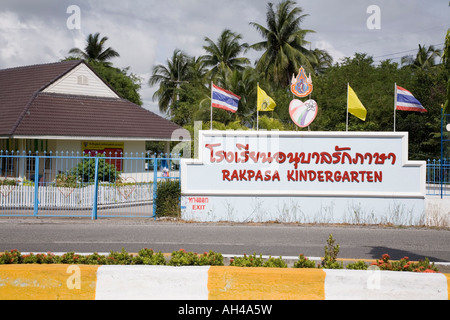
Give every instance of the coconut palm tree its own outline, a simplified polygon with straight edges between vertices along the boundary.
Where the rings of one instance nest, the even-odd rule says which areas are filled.
[[[248,44],[239,42],[243,37],[239,34],[235,33],[228,29],[225,29],[218,39],[216,43],[206,36],[204,39],[207,43],[203,48],[207,53],[204,57],[207,66],[212,67],[210,72],[212,77],[220,73],[224,74],[235,70],[242,71],[250,62],[248,58],[238,56],[248,47]]]
[[[401,61],[402,65],[408,65],[413,68],[424,69],[428,69],[436,65],[435,60],[437,57],[441,57],[442,52],[438,49],[431,45],[427,47],[419,45],[419,49],[417,53],[415,59],[410,56],[402,57]]]
[[[253,67],[248,67],[241,71],[237,70],[227,73],[224,79],[221,74],[219,77],[219,83],[223,83],[224,87],[237,94],[241,97],[238,110],[230,119],[235,119],[239,118],[242,120],[242,124],[252,124],[251,119],[255,113],[256,107],[257,83],[261,77]],[[232,115],[228,112],[230,116]]]
[[[204,84],[208,82],[207,78],[208,70],[206,61],[204,56],[200,56],[198,57],[194,57],[189,60],[188,64],[189,82],[200,84],[204,85]]]
[[[264,39],[263,41],[252,45],[251,48],[258,50],[265,50],[261,57],[257,62],[257,69],[272,77],[274,82],[281,86],[288,86],[293,74],[297,74],[301,66],[304,66],[307,71],[313,72],[314,68],[312,62],[316,62],[316,58],[306,47],[310,43],[304,39],[306,35],[315,31],[300,28],[300,24],[307,15],[301,13],[304,11],[299,7],[293,7],[296,3],[290,0],[284,0],[278,4],[275,11],[272,3],[268,3],[268,9],[266,15],[266,19],[267,27],[252,21],[250,24],[256,28]]]
[[[158,100],[159,106],[159,110],[164,113],[170,110],[171,106],[178,101],[180,86],[183,82],[187,82],[189,79],[189,74],[192,59],[179,49],[175,49],[173,53],[172,58],[167,60],[167,65],[158,65],[153,68],[152,75],[149,80],[149,85],[152,86],[159,84],[158,90],[154,93],[153,98],[154,101]]]
[[[119,53],[110,47],[105,48],[105,44],[108,39],[106,36],[101,38],[99,33],[97,33],[88,35],[86,46],[84,50],[77,48],[72,48],[69,52],[69,54],[72,54],[79,58],[86,60],[89,62],[99,62],[103,63],[107,65],[111,65],[109,60],[115,57],[120,57]]]
[[[315,57],[315,61],[312,62],[313,67],[316,74],[322,74],[324,73],[326,68],[331,67],[333,62],[333,59],[329,53],[325,50],[317,49],[317,48],[312,51],[312,53]]]

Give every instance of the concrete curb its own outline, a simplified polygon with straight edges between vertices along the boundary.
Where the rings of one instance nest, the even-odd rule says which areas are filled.
[[[216,267],[205,266],[199,267],[188,266],[182,267],[136,265],[130,266],[40,265],[0,265],[0,300],[7,300],[377,300],[381,299],[396,300],[450,300],[450,274],[434,273],[417,273],[409,272],[315,269]]]

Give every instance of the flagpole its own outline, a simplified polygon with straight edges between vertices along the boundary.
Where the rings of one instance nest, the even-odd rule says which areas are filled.
[[[347,83],[347,108],[346,123],[346,130],[348,133],[348,117],[349,119],[348,115],[349,99],[349,83]]]
[[[394,94],[395,92],[394,105],[394,132],[396,132],[396,113],[397,97],[397,85],[395,82],[395,87]]]
[[[211,103],[210,118],[210,130],[212,130],[212,123],[213,109],[212,105],[213,101],[212,103],[213,97],[213,81],[211,81]]]
[[[257,84],[257,104],[256,102],[257,110],[257,119],[256,130],[259,131],[259,117],[258,102],[258,97],[259,81]]]
[[[256,128],[258,132],[259,130],[259,112],[257,109],[257,125]]]

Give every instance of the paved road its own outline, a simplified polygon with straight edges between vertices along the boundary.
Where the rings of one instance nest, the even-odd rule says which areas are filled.
[[[328,235],[331,233],[341,249],[338,257],[343,258],[366,259],[380,258],[382,254],[387,253],[395,260],[407,256],[412,260],[424,259],[426,257],[435,262],[450,262],[450,230],[436,230],[424,228],[395,228],[344,226],[314,226],[275,224],[187,223],[160,221],[149,219],[101,219],[97,220],[65,218],[0,218],[0,251],[16,249],[22,252],[93,252],[106,253],[112,250],[119,251],[124,248],[129,252],[136,252],[140,249],[147,248],[169,253],[182,248],[188,251],[202,252],[212,250],[226,254],[236,255],[253,253],[276,256],[297,256],[301,253],[311,257],[322,257]]]

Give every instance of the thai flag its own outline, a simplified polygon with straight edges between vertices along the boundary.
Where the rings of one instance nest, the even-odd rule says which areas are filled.
[[[238,104],[241,98],[233,93],[217,86],[213,84],[212,87],[212,94],[211,99],[212,103],[212,107],[217,108],[223,109],[234,113],[236,112],[238,108]]]
[[[421,104],[411,93],[411,92],[399,86],[396,87],[397,94],[396,99],[396,110],[407,111],[427,112],[427,111]]]

